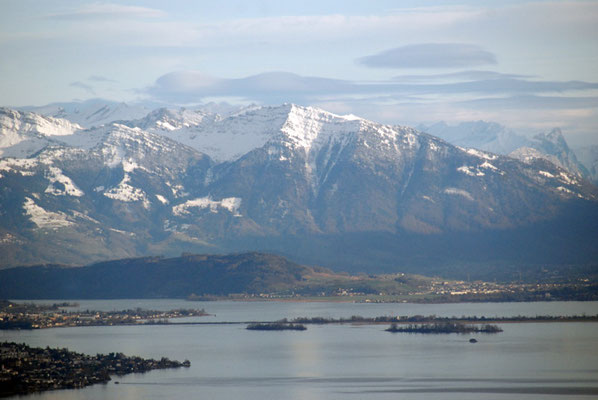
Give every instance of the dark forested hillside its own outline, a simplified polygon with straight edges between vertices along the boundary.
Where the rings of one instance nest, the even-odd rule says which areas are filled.
[[[56,265],[12,268],[0,271],[0,298],[23,299],[51,298],[55,299],[134,298],[166,298],[186,297],[192,294],[201,295],[220,295],[232,293],[259,293],[263,291],[280,290],[297,285],[311,269],[294,263],[278,256],[259,253],[246,253],[231,255],[190,255],[173,258],[150,257],[119,260],[99,263],[84,267],[65,267]]]

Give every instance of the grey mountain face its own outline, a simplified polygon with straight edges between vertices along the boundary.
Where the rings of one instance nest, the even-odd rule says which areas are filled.
[[[575,152],[578,156],[579,161],[585,166],[588,172],[590,181],[591,181],[598,186],[598,145],[594,145],[576,149]]]
[[[588,177],[588,170],[577,159],[576,155],[569,147],[562,134],[561,130],[557,128],[547,133],[541,133],[534,136],[531,141],[530,146],[542,153],[539,156],[545,155],[548,160],[555,163],[565,169],[581,177]]]
[[[473,121],[469,122],[463,122],[454,126],[450,126],[444,122],[440,122],[429,126],[420,126],[419,129],[433,135],[441,138],[452,144],[463,147],[474,148],[494,153],[506,155],[519,148],[529,145],[529,140],[524,136],[497,123],[481,121]]]
[[[301,261],[345,269],[380,270],[415,268],[456,261],[484,262],[481,258],[540,262],[537,235],[557,220],[561,230],[548,234],[547,245],[595,227],[598,213],[598,189],[577,176],[545,160],[536,158],[525,162],[477,150],[456,147],[440,139],[409,128],[387,126],[354,117],[341,117],[318,109],[287,105],[254,108],[224,117],[205,112],[157,110],[142,118],[56,136],[39,153],[0,159],[0,249],[4,255],[3,265],[49,262],[86,263],[95,260],[147,254],[177,254],[182,251],[270,250],[283,253]],[[516,237],[523,244],[519,255],[500,250]],[[576,258],[586,259],[595,255],[578,240]],[[489,245],[498,254],[480,252],[480,247]]]
[[[569,147],[560,129],[556,128],[547,133],[541,133],[529,138],[519,134],[497,123],[481,121],[464,122],[454,126],[450,126],[443,122],[440,122],[430,126],[420,126],[421,130],[442,138],[451,143],[458,146],[474,148],[498,154],[507,155],[525,161],[538,158],[543,158],[581,177],[589,178],[588,170],[582,163],[578,161],[576,155]]]

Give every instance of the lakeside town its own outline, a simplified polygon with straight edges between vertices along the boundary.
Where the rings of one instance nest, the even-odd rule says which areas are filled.
[[[139,308],[130,310],[114,311],[95,311],[91,310],[77,311],[68,311],[66,309],[75,305],[71,303],[64,303],[48,305],[41,305],[30,303],[16,303],[5,300],[0,300],[0,329],[43,329],[61,327],[94,326],[127,325],[156,324],[163,324],[174,318],[198,317],[210,315],[202,309],[178,309],[167,311],[146,310]]]
[[[388,303],[399,302],[422,303],[494,302],[541,301],[591,301],[598,300],[598,285],[595,280],[583,277],[568,281],[538,282],[501,282],[450,280],[409,275],[400,274],[357,277],[353,281],[338,282],[338,287],[331,283],[326,288],[315,290],[301,290],[269,293],[228,295],[227,299],[249,300],[253,299],[274,300],[286,300],[343,301],[374,303]],[[222,299],[214,296],[192,296],[187,300],[206,301]],[[404,286],[397,286],[397,282],[405,284]]]
[[[450,281],[439,279],[431,279],[429,286],[412,292],[408,294],[414,302],[482,302],[505,301],[538,301],[561,300],[597,300],[598,292],[596,284],[585,278],[572,282],[550,282],[544,283],[512,282],[504,283],[481,281]]]
[[[128,357],[121,353],[110,353],[106,355],[99,354],[92,356],[70,351],[64,348],[37,348],[11,342],[2,342],[0,346],[0,397],[5,397],[51,390],[81,388],[99,383],[106,383],[111,380],[110,375],[120,376],[133,373],[143,373],[151,370],[173,368],[190,367],[191,363],[187,360],[182,362],[174,361],[164,357],[159,360]]]

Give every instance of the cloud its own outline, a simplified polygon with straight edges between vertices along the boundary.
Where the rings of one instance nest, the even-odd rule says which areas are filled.
[[[421,94],[428,94],[432,93],[443,94],[473,93],[484,94],[512,94],[535,93],[565,92],[569,91],[598,89],[598,83],[585,82],[581,81],[541,81],[524,79],[506,78],[490,79],[453,83],[406,85],[409,89]]]
[[[281,15],[262,17],[242,17],[243,13],[234,13],[228,18],[214,20],[203,16],[201,10],[205,7],[219,7],[200,4],[191,8],[185,19],[154,8],[95,3],[93,4],[45,15],[45,19],[57,23],[49,29],[27,33],[28,38],[21,38],[22,33],[7,30],[0,40],[27,39],[45,40],[50,35],[68,43],[82,38],[93,43],[105,43],[114,46],[129,44],[148,46],[185,46],[216,49],[220,51],[227,47],[237,48],[244,47],[259,48],[265,45],[293,46],[309,43],[318,48],[323,43],[354,41],[369,44],[381,37],[407,36],[415,31],[428,30],[435,32],[479,17],[480,11],[461,7],[441,7],[410,9],[382,15]]]
[[[493,71],[488,71],[470,70],[468,71],[463,71],[451,73],[438,74],[412,75],[401,75],[393,77],[393,80],[399,82],[420,82],[443,81],[471,81],[495,79],[507,78],[505,79],[533,78],[529,75],[511,74],[501,73]]]
[[[128,6],[106,3],[94,3],[77,8],[72,10],[59,13],[55,13],[47,15],[48,19],[69,20],[107,19],[110,18],[157,18],[166,16],[166,13],[160,10],[145,7],[133,6]]]
[[[108,78],[103,76],[97,75],[92,75],[87,78],[88,81],[96,82],[100,82],[117,83],[117,81]]]
[[[297,102],[303,102],[315,97],[354,92],[354,83],[347,81],[316,77],[307,77],[285,72],[268,72],[237,79],[227,79],[210,76],[197,71],[181,71],[167,74],[157,79],[156,83],[145,91],[153,98],[164,101],[187,102],[197,102],[210,97],[233,97],[268,103]]]
[[[521,96],[512,96],[496,98],[480,98],[457,102],[455,104],[471,107],[488,109],[501,110],[536,109],[543,110],[567,110],[594,109],[598,108],[598,96],[579,97],[565,96],[547,96],[523,95]]]
[[[92,95],[95,95],[95,91],[94,91],[92,86],[89,85],[79,81],[75,81],[70,83],[69,86],[82,89],[86,91],[88,93]]]
[[[362,65],[373,68],[395,68],[399,69],[420,68],[461,68],[482,65],[495,64],[497,63],[495,55],[475,45],[458,43],[425,43],[404,46],[391,49],[372,55],[357,59],[357,62]]]
[[[379,81],[362,83],[353,81],[299,75],[286,72],[268,72],[237,79],[218,78],[195,71],[178,71],[161,76],[154,85],[144,90],[146,94],[157,100],[184,103],[198,102],[211,97],[231,97],[266,103],[296,102],[307,103],[342,96],[374,97],[385,96],[404,98],[411,96],[503,96],[532,95],[594,90],[598,88],[598,83],[579,81],[545,81],[510,77],[515,75],[488,72],[470,74],[464,73],[463,77],[495,77],[495,79],[486,79],[444,82],[438,80],[442,75],[432,75],[431,82],[414,82]],[[447,76],[460,76],[456,74]]]

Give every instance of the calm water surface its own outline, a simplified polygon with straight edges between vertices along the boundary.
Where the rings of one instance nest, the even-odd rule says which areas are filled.
[[[474,345],[468,342],[470,335],[391,334],[383,331],[386,326],[352,325],[309,326],[307,331],[262,332],[245,330],[244,325],[134,326],[62,328],[34,331],[0,331],[0,339],[23,342],[36,346],[64,347],[89,354],[115,352],[154,358],[165,356],[180,360],[189,359],[193,365],[189,369],[164,370],[113,378],[113,382],[77,390],[64,390],[20,397],[24,399],[56,400],[99,399],[354,399],[598,399],[598,323],[527,323],[523,324],[501,324],[504,332],[494,335],[473,335],[480,341]],[[80,308],[115,310],[139,307],[165,310],[175,308],[203,308],[216,316],[192,319],[203,321],[275,320],[286,317],[308,316],[341,317],[360,316],[435,314],[440,316],[483,315],[488,316],[582,314],[598,314],[598,302],[503,303],[422,305],[408,304],[296,303],[264,302],[223,302],[191,303],[180,300],[115,300],[111,301],[79,301]]]

